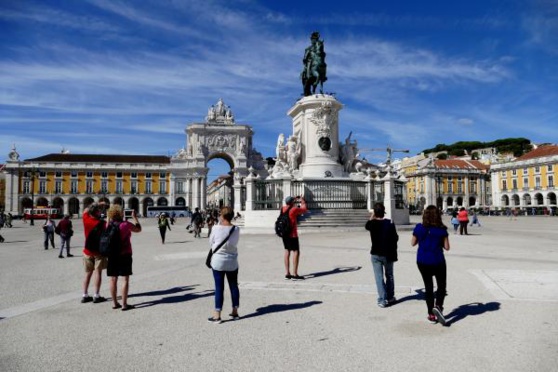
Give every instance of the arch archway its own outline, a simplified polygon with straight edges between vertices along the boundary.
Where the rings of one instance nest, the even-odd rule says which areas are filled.
[[[476,205],[476,198],[474,197],[469,197],[469,206],[472,207]]]
[[[453,207],[453,202],[454,202],[452,197],[447,197],[447,207],[449,208]]]
[[[457,206],[463,206],[463,197],[457,197],[456,202],[457,200]]]
[[[510,202],[510,200],[508,196],[507,195],[503,195],[501,199],[503,207],[504,206],[509,206]]]
[[[184,197],[178,197],[177,199],[176,197],[175,204],[177,206],[186,206],[186,202]]]
[[[253,131],[251,126],[236,124],[231,108],[220,99],[217,103],[209,108],[204,122],[190,123],[186,129],[186,147],[177,152],[171,159],[171,170],[174,175],[174,194],[171,199],[183,198],[188,207],[205,209],[207,205],[208,162],[214,159],[222,159],[227,162],[233,174],[232,200],[233,206],[236,210],[242,210],[244,205],[243,190],[244,186],[242,181],[248,174],[249,167],[264,178],[268,175],[262,155],[252,146]]]
[[[80,204],[79,199],[75,197],[71,197],[68,201],[68,211],[70,215],[79,215],[80,213]],[[86,205],[88,206],[94,201],[90,198],[86,198],[84,201],[84,206]]]
[[[531,195],[529,194],[524,194],[522,200],[523,198],[523,204],[526,206],[530,206],[532,204],[531,199]]]
[[[123,205],[125,205],[122,197],[115,197],[113,200],[113,204],[119,205],[123,207],[125,206]]]
[[[542,194],[540,193],[538,193],[534,195],[534,205],[540,206],[544,205],[544,199]]]
[[[513,206],[519,206],[520,204],[520,199],[519,195],[515,194],[512,196]]]
[[[142,200],[142,209],[141,213],[143,216],[147,216],[147,208],[151,206],[154,206],[154,200],[148,197]]]
[[[557,198],[555,193],[553,192],[549,192],[547,195],[547,204],[551,206],[556,206],[557,204]]]
[[[136,211],[136,213],[140,213],[139,208],[139,202],[138,198],[134,197],[132,197],[128,199],[128,208]]]

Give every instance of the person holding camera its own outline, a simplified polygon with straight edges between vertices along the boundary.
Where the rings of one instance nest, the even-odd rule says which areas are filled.
[[[288,209],[290,225],[290,233],[282,238],[285,251],[284,252],[284,262],[286,274],[285,276],[285,280],[295,279],[296,280],[302,280],[305,278],[298,275],[298,269],[300,257],[300,247],[297,226],[297,217],[309,211],[308,210],[305,199],[300,196],[295,197],[289,196],[285,198],[286,205],[282,206],[281,213],[286,213]],[[291,253],[292,255],[292,272],[290,269]]]
[[[56,224],[54,220],[53,221],[49,215],[42,227],[42,229],[44,233],[44,250],[48,250],[49,241],[53,249],[55,249],[54,237],[55,227],[56,229]]]

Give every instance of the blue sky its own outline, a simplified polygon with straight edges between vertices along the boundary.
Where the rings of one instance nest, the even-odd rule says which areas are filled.
[[[73,153],[134,154],[171,155],[185,145],[185,129],[188,123],[203,121],[209,107],[221,97],[233,110],[237,123],[254,126],[254,145],[265,157],[274,155],[278,133],[290,134],[291,122],[286,113],[303,91],[299,79],[302,56],[312,31],[319,31],[325,42],[329,76],[323,90],[334,93],[345,106],[340,115],[340,139],[352,132],[361,148],[405,148],[415,153],[438,144],[472,140],[487,141],[510,137],[526,137],[535,142],[558,142],[558,0],[461,1],[385,1],[121,0],[0,0],[0,150],[7,156],[13,143],[23,159],[68,150]],[[365,154],[373,163],[383,160],[384,153]],[[210,162],[210,167],[218,168],[223,164]]]

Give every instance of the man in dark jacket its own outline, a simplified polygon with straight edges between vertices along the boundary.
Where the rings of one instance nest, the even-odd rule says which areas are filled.
[[[396,300],[394,293],[394,285],[393,264],[397,259],[397,246],[398,236],[395,226],[391,220],[384,218],[385,214],[385,206],[381,203],[375,203],[373,213],[365,226],[366,230],[370,231],[372,246],[370,254],[378,293],[377,303],[379,307],[383,308],[393,304]]]

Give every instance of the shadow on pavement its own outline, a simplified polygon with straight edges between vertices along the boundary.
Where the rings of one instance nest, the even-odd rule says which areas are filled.
[[[311,306],[321,304],[323,301],[310,301],[305,303],[283,304],[274,304],[259,308],[253,313],[242,316],[241,319],[245,319],[259,316],[267,314],[287,311],[296,310],[307,308]]]
[[[500,310],[501,303],[497,302],[493,302],[485,303],[477,302],[473,303],[462,305],[452,310],[450,313],[445,316],[447,321],[446,326],[450,326],[450,325],[463,319],[468,316],[480,315],[486,312]]]
[[[178,295],[172,296],[168,296],[155,300],[136,303],[135,306],[137,309],[163,304],[170,304],[184,302],[194,300],[205,297],[214,296],[214,290],[207,290],[202,292],[190,293],[186,293]],[[167,294],[179,293],[185,291],[192,290],[196,285],[192,286],[182,287],[176,287],[165,290],[148,292],[142,293],[136,293],[129,296],[129,298],[133,297],[148,296],[157,296]]]
[[[304,275],[304,278],[307,279],[315,278],[323,276],[337,274],[341,273],[357,271],[361,269],[363,267],[359,266],[354,266],[356,267],[343,267],[337,268],[327,271],[318,272]]]
[[[396,304],[397,304],[411,300],[425,300],[425,294],[423,289],[416,289],[414,295],[410,295],[403,297],[397,299],[395,303],[392,304],[392,306]]]

